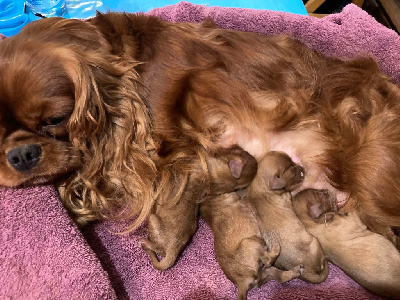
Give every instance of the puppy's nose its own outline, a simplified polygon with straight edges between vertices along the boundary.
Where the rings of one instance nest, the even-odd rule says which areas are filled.
[[[19,171],[27,171],[31,169],[36,166],[39,160],[41,153],[41,147],[37,145],[26,145],[13,149],[8,152],[7,157],[8,161],[13,168]]]

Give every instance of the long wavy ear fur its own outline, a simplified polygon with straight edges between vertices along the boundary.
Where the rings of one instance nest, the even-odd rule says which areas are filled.
[[[94,26],[79,21],[57,19],[47,25],[54,33],[48,42],[52,44],[53,51],[58,52],[67,74],[74,85],[75,99],[75,107],[68,124],[71,143],[83,153],[83,167],[64,184],[60,190],[64,205],[73,213],[78,224],[84,224],[92,220],[108,218],[136,219],[128,226],[127,231],[135,228],[145,220],[153,205],[156,168],[150,156],[154,148],[149,112],[145,104],[137,94],[137,75],[133,69],[138,63],[125,57],[113,55],[109,45]]]

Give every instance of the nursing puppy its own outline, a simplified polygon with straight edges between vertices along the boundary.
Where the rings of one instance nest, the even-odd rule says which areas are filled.
[[[207,196],[200,206],[200,213],[212,230],[214,238],[214,248],[218,263],[226,276],[237,286],[238,294],[238,299],[246,299],[248,290],[256,286],[260,286],[271,279],[282,283],[301,276],[303,269],[300,265],[295,266],[287,271],[280,270],[272,265],[280,254],[280,245],[278,240],[270,240],[266,243],[260,230],[255,217],[249,205],[243,201],[238,193],[234,192],[215,196]],[[288,169],[287,156],[279,153],[271,152],[267,154],[269,163],[267,167],[262,161],[261,163],[264,168],[270,168],[274,175],[270,177],[270,188],[278,192],[284,189],[289,189],[303,178],[299,173],[303,171],[291,164]],[[248,192],[246,197],[252,197],[252,194]]]
[[[204,163],[197,166],[196,172],[192,172],[183,191],[176,191],[176,194],[183,193],[178,201],[169,201],[165,203],[158,201],[153,212],[149,217],[148,222],[148,239],[141,240],[142,247],[150,256],[153,266],[159,270],[164,270],[172,266],[175,262],[178,256],[192,236],[196,232],[198,217],[198,205],[206,195],[217,195],[221,193],[244,189],[248,185],[254,177],[257,170],[257,161],[249,154],[237,146],[234,146],[213,155],[205,154],[199,158]],[[162,260],[157,259],[157,255],[164,256]]]
[[[293,206],[296,213],[306,227],[308,232],[317,237],[323,249],[328,260],[338,266],[362,286],[379,296],[396,299],[400,299],[400,253],[389,241],[380,235],[368,230],[355,212],[351,212],[345,215],[335,214],[335,202],[329,194],[323,191],[309,190],[305,190],[297,194],[293,199]]]
[[[302,268],[299,265],[288,271],[284,271],[272,266],[280,252],[280,244],[276,241],[267,244],[264,240],[262,236],[256,220],[249,206],[245,204],[237,192],[223,194],[218,196],[207,196],[200,206],[200,214],[211,228],[214,238],[214,247],[217,260],[225,275],[237,286],[238,294],[238,299],[246,299],[248,290],[256,286],[260,286],[270,280],[275,280],[279,282],[285,282],[300,276]]]
[[[294,212],[291,202],[291,195],[289,191],[295,189],[301,182],[304,178],[304,169],[293,163],[291,159],[285,154],[280,152],[270,152],[259,162],[259,166],[257,174],[250,186],[247,189],[247,196],[243,199],[252,209],[256,217],[262,235],[267,244],[276,242],[280,244],[280,253],[274,264],[277,268],[289,270],[299,265],[303,266],[304,270],[300,276],[303,280],[314,283],[319,283],[324,281],[328,275],[329,271],[329,267],[321,247],[317,239],[307,232],[304,226]]]

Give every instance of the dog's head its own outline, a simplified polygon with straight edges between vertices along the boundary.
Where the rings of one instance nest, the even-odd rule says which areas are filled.
[[[81,166],[82,153],[70,143],[67,127],[75,106],[75,89],[73,80],[69,76],[67,67],[62,57],[69,55],[65,49],[63,53],[56,47],[50,47],[45,43],[21,36],[7,39],[0,44],[0,125],[0,185],[13,186],[28,185],[53,182],[73,172]]]
[[[149,147],[153,145],[150,129],[150,121],[147,108],[136,93],[137,77],[134,68],[138,62],[113,54],[112,47],[94,25],[82,21],[51,18],[33,22],[25,27],[19,34],[0,42],[0,186],[23,186],[39,184],[63,184],[63,203],[80,217],[82,222],[102,216],[108,216],[119,209],[130,211],[128,206],[136,207],[134,215],[143,210],[148,211],[151,205],[151,194],[155,173],[155,167],[148,154]]]

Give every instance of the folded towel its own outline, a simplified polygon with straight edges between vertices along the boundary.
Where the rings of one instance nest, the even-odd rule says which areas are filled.
[[[209,227],[201,220],[198,231],[173,268],[163,272],[153,270],[148,257],[138,245],[138,239],[147,235],[144,225],[129,235],[113,234],[121,229],[123,225],[106,222],[90,225],[83,229],[83,236],[71,221],[61,205],[53,188],[47,186],[27,189],[0,189],[0,228],[1,232],[0,249],[0,299],[7,299],[134,299],[164,299],[169,300],[234,299],[236,290],[217,265],[213,248],[213,238]],[[220,27],[267,34],[286,33],[305,42],[313,48],[327,55],[351,57],[361,54],[373,55],[378,61],[383,72],[392,77],[395,82],[400,83],[400,37],[393,31],[384,27],[355,5],[349,5],[340,13],[321,19],[273,11],[199,6],[183,2],[176,5],[155,9],[149,13],[171,21],[188,21],[199,22],[210,15]],[[322,284],[309,284],[297,279],[284,284],[269,282],[262,287],[250,291],[248,299],[380,299],[361,287],[335,266],[331,265],[330,277]]]

